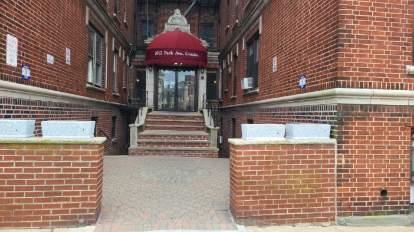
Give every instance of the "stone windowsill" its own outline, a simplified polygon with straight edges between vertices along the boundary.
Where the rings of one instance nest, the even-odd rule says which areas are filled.
[[[66,144],[87,145],[95,145],[102,144],[106,141],[106,137],[84,138],[53,138],[35,137],[32,137],[28,138],[0,138],[0,144]]]
[[[249,95],[258,94],[259,92],[259,88],[255,88],[257,89],[246,90],[243,95]]]
[[[89,89],[101,92],[106,92],[106,90],[104,88],[100,87],[98,87],[89,83],[86,85],[87,90],[88,89]]]
[[[230,144],[237,145],[268,145],[289,144],[299,144],[297,145],[305,144],[303,145],[312,144],[336,144],[336,139],[322,139],[318,138],[318,139],[314,138],[304,139],[291,139],[281,138],[279,139],[262,139],[252,140],[234,139],[230,139],[228,140]]]

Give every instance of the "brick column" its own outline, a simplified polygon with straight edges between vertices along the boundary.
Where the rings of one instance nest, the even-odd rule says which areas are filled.
[[[103,155],[105,138],[99,138],[76,140],[55,140],[39,138],[30,138],[28,139],[0,139],[0,228],[42,228],[74,226],[94,224],[98,218],[101,207],[103,180]]]
[[[230,161],[231,165],[230,202],[230,207],[234,217],[240,223],[250,225],[290,224],[305,223],[324,223],[335,222],[335,156],[336,140],[319,141],[303,140],[250,141],[236,139],[230,139]]]

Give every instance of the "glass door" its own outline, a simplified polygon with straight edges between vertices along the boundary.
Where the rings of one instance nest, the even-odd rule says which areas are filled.
[[[164,111],[170,111],[193,112],[196,110],[196,104],[195,106],[196,98],[196,82],[195,71],[172,70],[166,69],[160,69],[158,72],[158,87],[157,110]]]
[[[178,95],[177,110],[179,111],[190,112],[194,112],[195,110],[195,80],[196,80],[194,71],[178,71],[177,74],[177,97]]]
[[[158,110],[167,111],[175,111],[175,92],[176,86],[175,75],[175,71],[169,70],[159,70],[158,81]]]

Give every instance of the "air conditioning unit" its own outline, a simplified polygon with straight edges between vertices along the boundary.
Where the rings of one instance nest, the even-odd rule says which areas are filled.
[[[242,81],[241,85],[243,90],[252,89],[253,87],[253,77],[246,77],[242,79]]]

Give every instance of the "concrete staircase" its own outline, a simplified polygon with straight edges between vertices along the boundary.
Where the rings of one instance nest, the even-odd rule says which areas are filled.
[[[206,157],[213,158],[218,157],[218,149],[210,146],[209,137],[208,133],[206,132],[202,114],[198,113],[164,112],[152,112],[147,115],[144,130],[138,134],[138,147],[136,148],[129,149],[129,155],[152,156],[169,156],[192,157]]]

